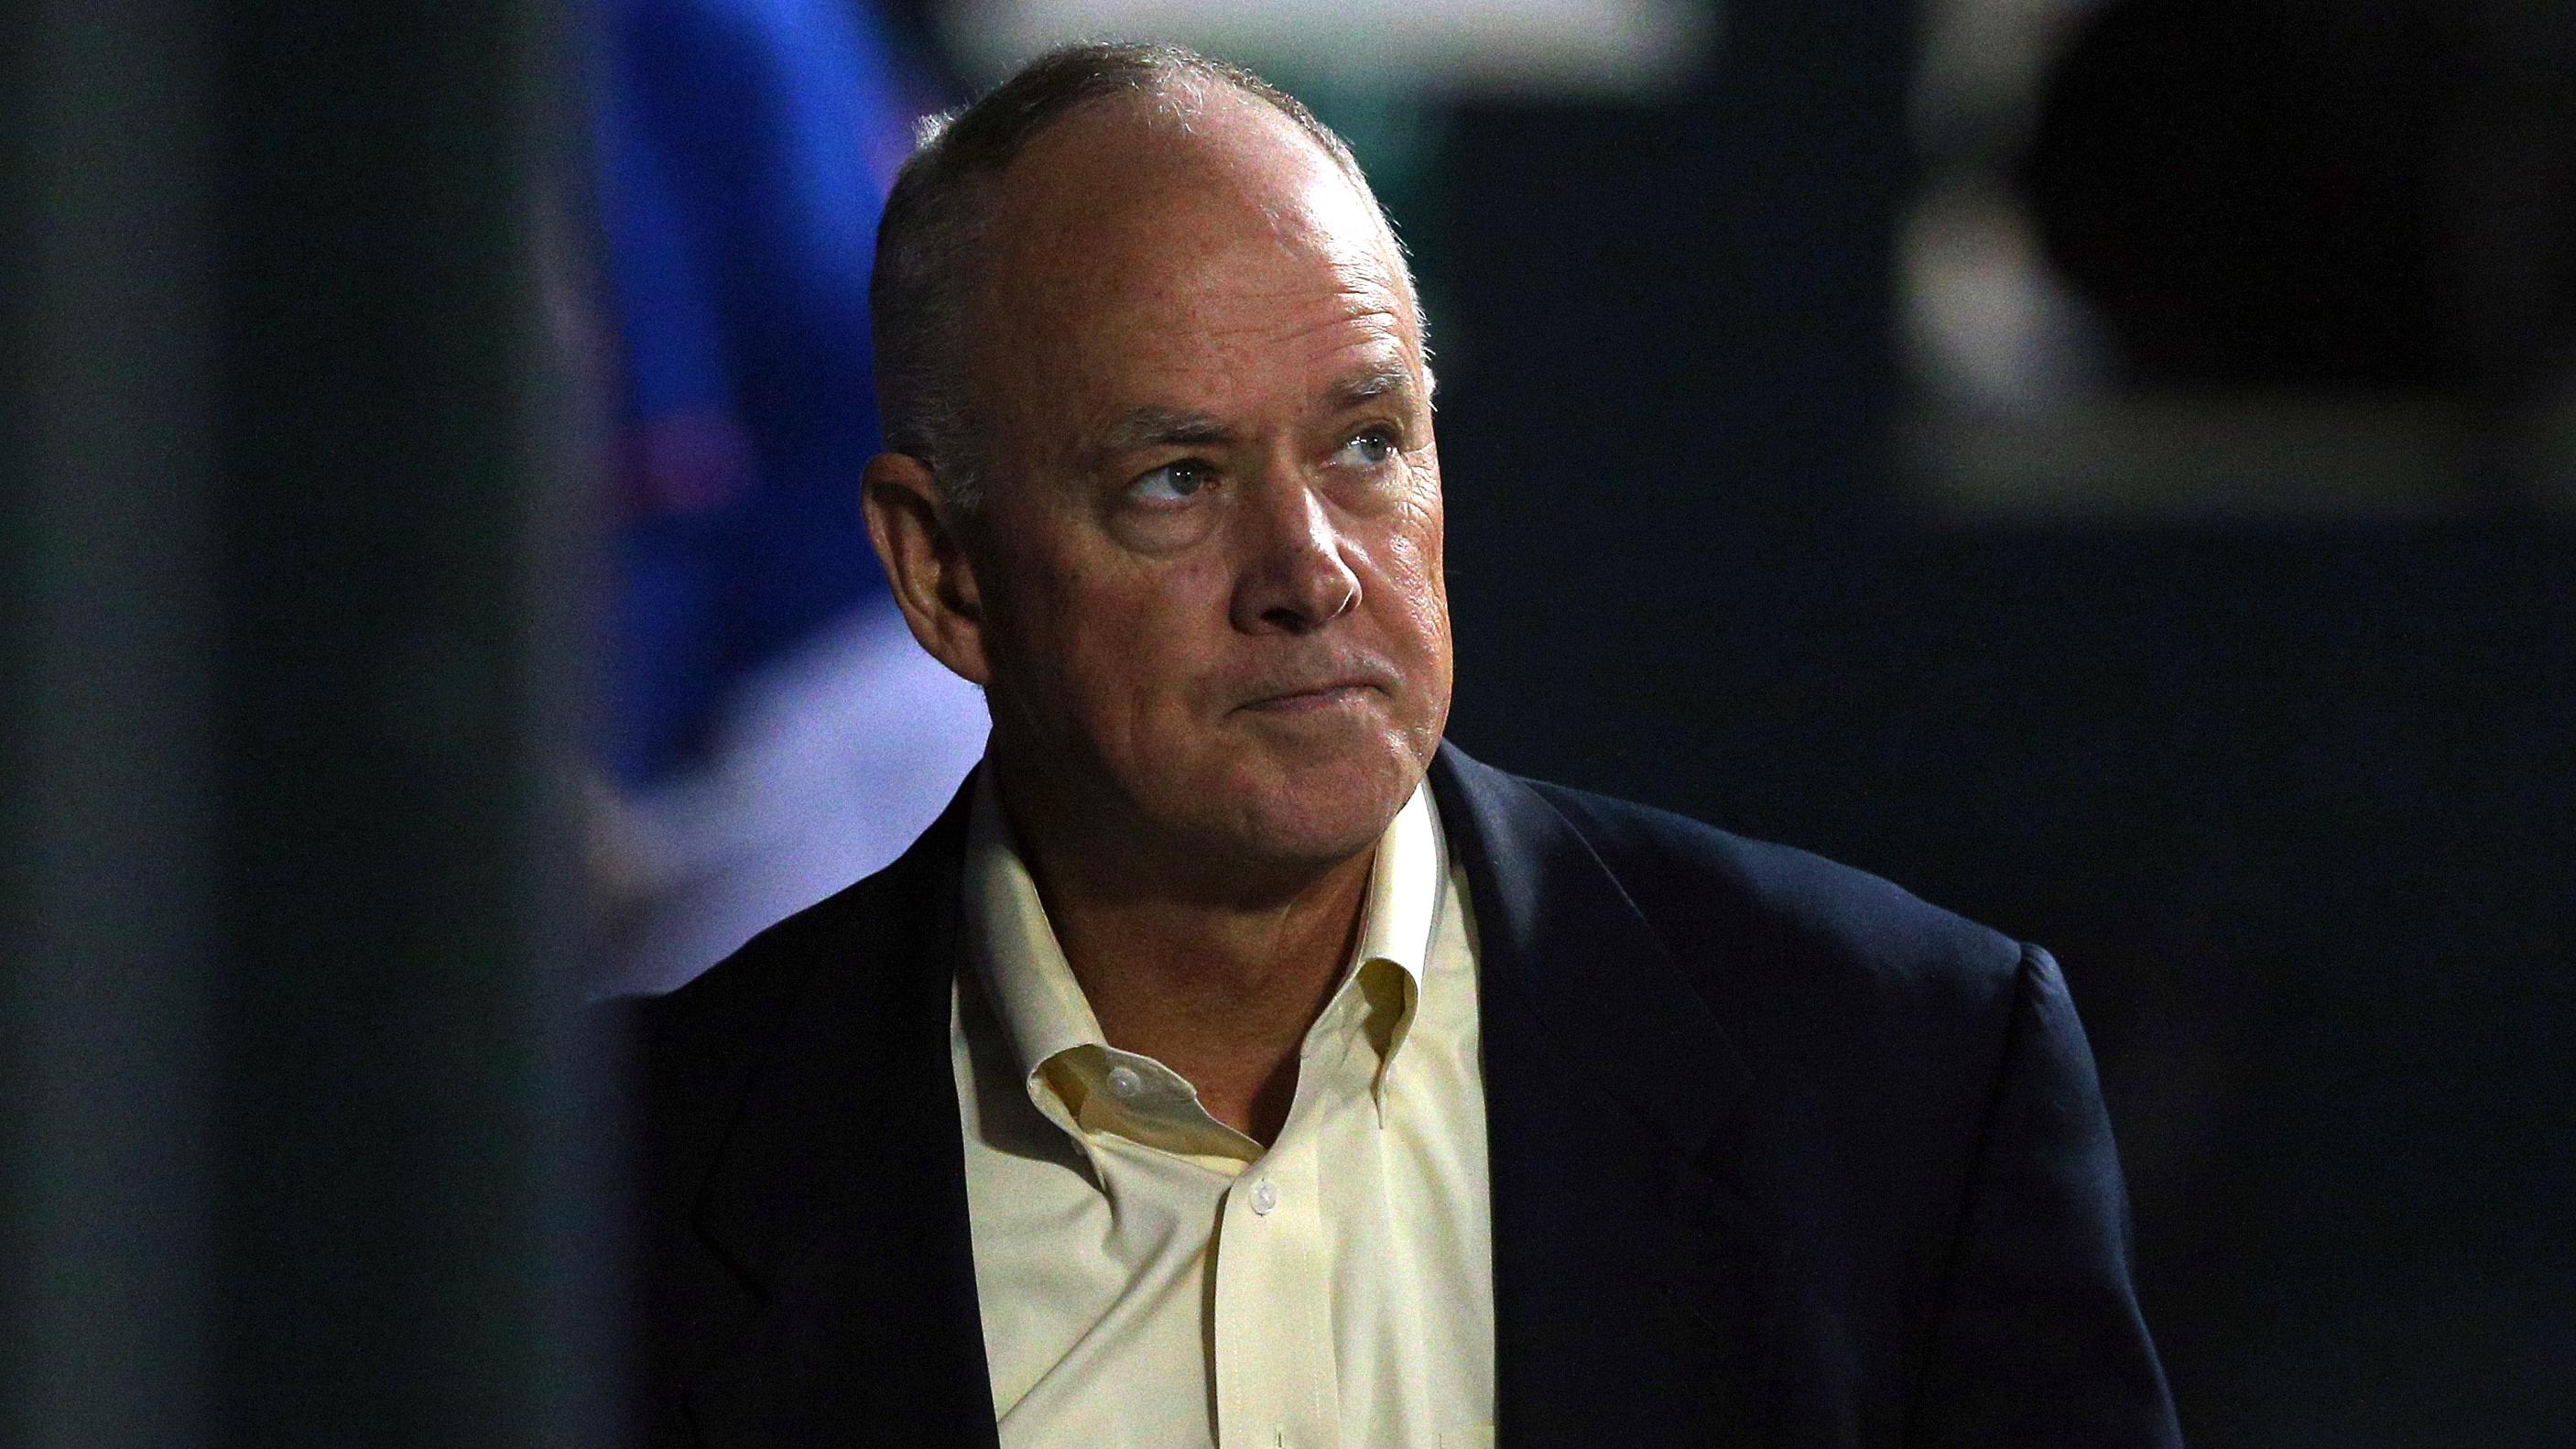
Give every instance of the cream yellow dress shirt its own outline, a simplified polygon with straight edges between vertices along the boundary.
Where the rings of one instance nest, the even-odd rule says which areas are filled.
[[[1294,1106],[1269,1150],[1209,1116],[1190,1083],[1153,1058],[1109,1048],[1053,933],[986,774],[973,805],[963,903],[973,970],[961,973],[952,1015],[952,1053],[963,1123],[973,1251],[994,1406],[1004,1449],[1439,1449],[1493,1443],[1493,1325],[1488,1179],[1472,917],[1426,790],[1417,790],[1378,844],[1356,957],[1303,1043]]]

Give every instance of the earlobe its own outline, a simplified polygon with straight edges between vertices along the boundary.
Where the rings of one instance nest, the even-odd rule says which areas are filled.
[[[870,538],[906,623],[921,646],[950,670],[978,686],[990,683],[982,634],[983,616],[973,565],[939,499],[935,478],[923,461],[901,453],[876,455],[868,464],[862,484],[862,504]]]

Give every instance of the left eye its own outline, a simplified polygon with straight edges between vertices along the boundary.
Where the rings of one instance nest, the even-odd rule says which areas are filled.
[[[1375,466],[1388,460],[1396,451],[1396,442],[1391,432],[1382,428],[1372,428],[1354,436],[1343,444],[1337,456],[1337,461],[1365,466]]]
[[[1138,499],[1159,503],[1172,503],[1185,500],[1200,491],[1209,482],[1209,468],[1193,460],[1182,460],[1155,468],[1141,475],[1129,485],[1129,493]]]

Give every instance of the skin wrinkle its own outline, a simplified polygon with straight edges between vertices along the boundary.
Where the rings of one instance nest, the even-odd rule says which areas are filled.
[[[1375,841],[1419,782],[1444,726],[1451,684],[1438,468],[1418,322],[1392,237],[1375,205],[1314,142],[1267,104],[1224,90],[1146,104],[1107,100],[1077,109],[1032,140],[996,183],[984,277],[969,324],[981,437],[994,464],[984,505],[964,529],[944,515],[920,460],[883,456],[869,466],[869,523],[909,623],[934,656],[987,687],[996,725],[989,755],[1005,808],[1067,955],[1112,1044],[1158,1058],[1190,1079],[1217,1117],[1267,1142],[1293,1099],[1296,1047],[1337,981],[1354,939]]]

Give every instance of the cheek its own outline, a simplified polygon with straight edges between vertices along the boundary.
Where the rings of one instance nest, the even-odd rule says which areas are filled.
[[[1444,523],[1435,485],[1423,501],[1408,504],[1398,512],[1384,550],[1387,580],[1396,607],[1402,615],[1407,636],[1423,641],[1445,658],[1449,631],[1444,574]]]
[[[1084,562],[1055,547],[1026,547],[1027,542],[1054,542],[1036,527],[1023,527],[1024,551],[1011,559],[1006,588],[988,591],[987,639],[998,669],[997,692],[1008,691],[1023,712],[1043,721],[1048,734],[1062,733],[1069,723],[1098,715],[1098,681],[1115,676],[1111,662],[1097,658],[1096,642],[1108,634],[1093,615],[1102,606],[1101,591]]]
[[[1046,615],[1032,644],[1058,662],[1065,694],[1107,742],[1123,739],[1141,741],[1192,707],[1212,608],[1217,625],[1225,624],[1222,597],[1211,607],[1209,591],[1223,588],[1221,564],[1195,561],[1143,568],[1118,563],[1089,570],[1068,564],[1060,587],[1043,604]]]

